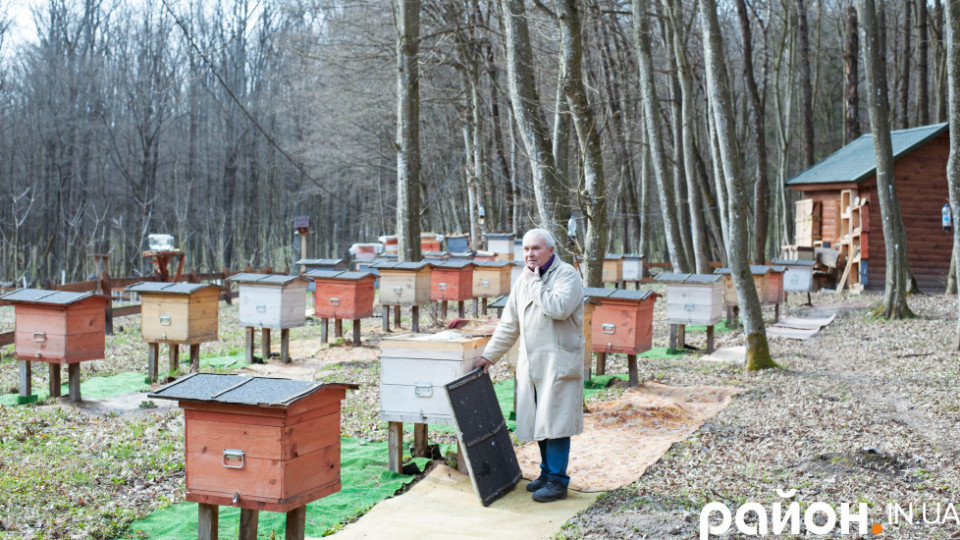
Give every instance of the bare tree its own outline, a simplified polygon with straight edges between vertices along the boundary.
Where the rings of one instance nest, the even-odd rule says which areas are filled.
[[[949,124],[950,148],[947,169],[947,174],[953,231],[953,245],[954,261],[951,267],[955,283],[960,281],[960,265],[956,264],[955,258],[960,249],[960,229],[957,225],[960,221],[960,2],[947,1],[945,15],[946,37],[945,41],[948,70],[948,93],[950,126]],[[956,350],[960,350],[960,317],[958,319]],[[960,313],[960,304],[957,311]]]
[[[418,58],[419,43],[420,0],[400,0],[398,4],[397,25],[397,215],[398,255],[399,261],[417,261],[421,260],[420,235],[420,106]]]
[[[803,148],[804,168],[813,167],[815,154],[814,139],[813,96],[809,50],[809,36],[806,7],[803,0],[795,0],[795,4],[799,45],[799,53],[797,59],[799,64],[801,95],[801,116]]]
[[[844,93],[845,97],[844,106],[844,144],[849,143],[860,136],[859,102],[858,93],[859,76],[858,67],[859,51],[856,7],[853,0],[848,0],[845,10],[845,33],[846,37],[844,55],[845,86]]]

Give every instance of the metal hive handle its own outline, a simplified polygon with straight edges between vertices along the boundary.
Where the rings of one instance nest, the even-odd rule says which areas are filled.
[[[242,469],[245,463],[244,454],[244,450],[234,449],[223,449],[222,464],[224,468],[238,469]],[[228,460],[232,461],[239,460],[239,465],[235,465],[228,464]]]

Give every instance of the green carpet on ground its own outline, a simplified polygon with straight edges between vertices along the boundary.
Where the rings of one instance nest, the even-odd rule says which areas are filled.
[[[90,399],[102,399],[115,397],[132,392],[146,389],[147,385],[144,380],[144,374],[136,372],[126,372],[117,375],[91,378],[81,383],[81,396]],[[17,394],[3,394],[0,398],[0,405],[12,406],[17,404]],[[39,388],[35,385],[33,389],[34,393],[41,401],[47,399],[49,392],[46,384]],[[60,393],[65,397],[69,392],[68,384],[62,384]]]
[[[726,319],[722,319],[719,323],[715,324],[714,327],[715,332],[722,333],[731,332],[735,330],[735,329],[728,326]],[[686,332],[705,332],[707,327],[703,325],[686,325]]]
[[[386,442],[369,442],[348,438],[341,438],[341,491],[307,505],[306,532],[307,536],[321,536],[333,532],[339,524],[363,513],[380,501],[393,495],[406,484],[412,481],[415,477],[390,472],[387,468],[388,449]],[[198,506],[194,503],[182,503],[159,510],[131,524],[124,538],[173,539],[197,538]],[[258,538],[282,537],[285,525],[285,515],[273,512],[261,512],[259,516]],[[240,509],[233,507],[219,507],[219,538],[224,539],[238,538]]]

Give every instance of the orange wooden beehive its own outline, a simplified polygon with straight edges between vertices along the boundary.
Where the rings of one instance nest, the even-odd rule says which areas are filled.
[[[652,341],[653,308],[656,300],[660,295],[650,291],[596,288],[585,288],[584,293],[596,304],[593,313],[591,327],[592,351],[603,353],[622,353],[630,355],[636,355],[651,349]]]
[[[474,296],[478,298],[497,298],[503,295],[509,295],[511,287],[511,275],[514,265],[512,261],[486,261],[477,263],[473,273],[472,291]]]
[[[786,270],[785,266],[755,265],[750,265],[751,272],[759,298],[762,304],[779,304],[783,302],[783,277]],[[738,306],[738,300],[730,269],[725,267],[716,269],[715,273],[724,275],[724,303],[729,306]]]
[[[186,449],[185,472],[188,501],[266,511],[287,512],[340,490],[340,401],[345,398],[346,390],[359,388],[351,384],[336,384],[223,374],[204,373],[186,376],[148,395],[153,398],[178,400],[184,410]]]
[[[430,300],[435,301],[463,301],[473,298],[473,276],[475,264],[470,261],[447,261],[435,263],[431,276],[431,291]]]
[[[328,318],[353,320],[371,317],[373,313],[376,275],[365,272],[347,272],[323,270],[316,270],[306,274],[307,278],[311,278],[315,280],[314,313],[316,317],[324,319]]]
[[[105,297],[89,293],[80,293],[34,289],[22,289],[6,294],[0,298],[15,305],[15,356],[18,360],[43,362],[55,364],[70,364],[88,360],[104,358],[105,342],[105,308],[109,300]]]

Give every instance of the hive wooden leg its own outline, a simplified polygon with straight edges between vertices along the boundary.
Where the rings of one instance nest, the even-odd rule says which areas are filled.
[[[781,304],[777,303],[775,305],[775,311],[774,322],[777,322],[779,319],[779,315],[780,305]]]
[[[169,346],[169,376],[175,376],[179,369],[179,344],[170,343]]]
[[[401,422],[388,422],[388,467],[390,471],[397,473],[402,473],[403,446],[403,430]]]
[[[361,319],[355,319],[352,321],[353,325],[353,346],[361,346]]]
[[[56,398],[61,396],[61,368],[60,364],[54,363],[48,363],[49,371],[49,395]]]
[[[326,317],[321,320],[321,343],[324,344],[328,343],[329,327],[329,321]],[[388,308],[384,307],[384,331],[389,331],[388,314],[389,313]]]
[[[219,506],[212,504],[199,503],[198,508],[198,540],[218,540],[218,514]]]
[[[636,387],[639,383],[638,367],[637,360],[637,355],[630,354],[632,355],[627,355],[628,365],[628,387]]]
[[[263,328],[261,332],[262,348],[263,362],[265,363],[269,362],[271,346],[270,340],[271,340],[270,332],[270,328]]]
[[[291,361],[289,354],[289,329],[285,328],[280,330],[281,348],[281,363],[290,363]]]
[[[414,450],[413,457],[429,457],[428,444],[428,425],[423,423],[414,423]]]
[[[390,326],[389,322],[390,316],[390,306],[383,306],[382,327],[383,332],[390,332]]]
[[[713,353],[715,343],[714,326],[710,324],[707,328],[707,341],[706,350],[707,354]]]
[[[199,371],[200,363],[200,344],[192,344],[189,346],[190,364],[190,372],[195,373]]]
[[[466,301],[462,300],[458,302],[458,317],[460,318],[464,318],[465,314],[465,302]]]
[[[81,402],[80,383],[80,363],[70,363],[67,367],[68,371],[69,397],[70,401],[77,402]]]
[[[669,324],[669,348],[673,350],[677,349],[677,324]]]
[[[606,353],[597,352],[597,375],[604,375],[605,371]]]
[[[338,318],[334,320],[335,324],[335,337],[338,338],[342,338],[343,336],[343,320]]]
[[[401,306],[397,304],[394,308],[394,324],[398,329],[401,328]]]
[[[304,540],[305,536],[305,521],[306,509],[304,505],[300,507],[287,512],[286,516],[285,539],[288,540]]]
[[[685,349],[686,344],[685,339],[685,325],[679,324],[681,325],[677,325],[677,336],[678,346],[677,348],[682,350]]]
[[[419,329],[420,315],[419,306],[412,306],[412,313],[411,317],[412,321],[411,324],[411,328],[414,333],[418,333],[420,331]]]
[[[488,313],[488,300],[485,296],[481,301],[482,301],[481,310],[483,315],[486,316]]]
[[[255,363],[254,362],[255,334],[255,329],[252,327],[246,327],[245,330],[246,339],[245,342],[245,362],[249,364]]]
[[[448,317],[448,302],[446,301],[442,301],[440,302],[441,306],[441,320],[446,321]]]
[[[26,397],[32,394],[32,367],[29,361],[20,360],[19,363],[19,396]]]
[[[153,382],[157,381],[159,368],[158,369],[159,343],[148,343],[148,379]]]
[[[732,328],[736,328],[736,323],[733,317],[733,306],[726,306],[726,321],[727,327]]]
[[[259,510],[251,509],[241,508],[240,521],[240,527],[238,540],[257,540],[257,533],[259,517]]]

